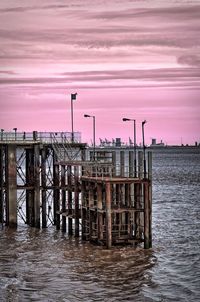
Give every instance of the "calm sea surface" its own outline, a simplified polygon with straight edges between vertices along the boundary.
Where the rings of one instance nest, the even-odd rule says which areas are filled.
[[[115,248],[108,250],[86,243],[81,242],[81,240],[70,239],[52,227],[45,230],[35,230],[22,225],[15,231],[0,228],[0,301],[88,301],[164,301],[200,301],[200,149],[171,149],[169,150],[154,150],[153,155],[153,250],[144,250],[140,248],[134,249],[130,247]]]

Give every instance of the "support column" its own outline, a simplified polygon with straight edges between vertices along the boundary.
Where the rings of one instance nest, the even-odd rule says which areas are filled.
[[[36,228],[40,228],[40,146],[38,145],[34,145],[34,159],[35,157],[34,166],[34,225]]]
[[[74,170],[75,184],[74,200],[75,204],[75,237],[79,237],[79,168],[78,166],[74,166]]]
[[[4,148],[1,144],[0,149],[0,223],[2,223],[3,225],[4,219],[4,213],[3,209],[4,203],[4,185],[3,187],[4,181],[4,176],[3,178],[4,172],[4,162],[3,158]]]
[[[53,162],[54,160],[53,167],[53,176],[54,190],[53,194],[54,204],[54,225],[56,225],[56,229],[59,230],[60,228],[60,200],[59,183],[59,165],[56,163],[55,154],[53,156]]]
[[[135,176],[134,173],[136,171],[132,171],[135,169],[133,169],[134,165],[133,155],[133,151],[129,151],[129,177],[131,177]]]
[[[68,192],[68,234],[71,235],[73,234],[72,221],[72,178],[71,180],[72,175],[71,170],[72,168],[69,164],[67,167],[67,176]]]
[[[144,248],[146,249],[150,248],[150,232],[149,225],[150,227],[149,214],[149,190],[148,192],[149,187],[149,183],[147,182],[145,182],[144,187]]]
[[[140,183],[136,183],[134,186],[134,192],[135,208],[136,210],[140,210],[142,206],[141,205],[142,188],[142,184]],[[137,211],[135,213],[135,238],[137,239],[141,239],[142,235],[142,228],[140,227],[141,223],[141,212]],[[143,178],[143,153],[144,152],[140,151],[138,153],[138,176],[140,180]]]
[[[125,161],[124,156],[124,151],[120,151],[120,176],[123,177],[124,177],[125,173],[124,174],[125,167],[125,163],[124,165]]]
[[[97,186],[97,211],[98,219],[97,217],[98,221],[98,238],[100,241],[103,240],[103,215],[101,211],[102,209],[102,200],[103,196],[102,191],[102,185],[98,183]]]
[[[86,240],[86,220],[87,216],[86,215],[87,211],[86,202],[86,186],[85,181],[82,180],[81,191],[82,192],[81,195],[82,212],[82,239],[85,240]]]
[[[26,190],[26,221],[27,225],[34,226],[34,150],[32,149],[27,149],[26,152],[26,186],[28,186],[30,188]]]
[[[111,211],[111,183],[107,182],[106,185],[106,244],[108,249],[111,248],[112,244],[112,228]]]
[[[16,145],[13,145],[9,144],[8,146],[7,144],[6,161],[6,190],[6,225],[12,228],[18,227],[17,226],[17,177],[16,156]]]
[[[61,182],[62,194],[62,231],[65,232],[66,232],[66,216],[64,215],[63,214],[67,213],[66,212],[66,189],[65,172],[65,165],[61,165]]]
[[[152,248],[152,152],[148,152],[148,178],[150,182],[149,183],[149,248]]]
[[[43,148],[41,152],[41,175],[42,193],[42,228],[46,228],[47,226],[47,211],[46,206],[47,208],[47,203],[46,184],[47,186],[46,182],[47,180],[46,169],[47,151],[44,145]]]

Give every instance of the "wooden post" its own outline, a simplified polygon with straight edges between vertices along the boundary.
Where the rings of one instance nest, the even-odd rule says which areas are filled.
[[[152,248],[152,152],[148,152],[148,171],[149,187],[149,248]]]
[[[34,152],[33,148],[31,149],[27,149],[26,152],[26,185],[29,187],[33,187],[31,188],[26,190],[26,223],[31,226],[34,226]]]
[[[134,184],[134,191],[135,209],[137,210],[141,209],[141,203],[142,189],[142,185],[141,183],[138,183]],[[141,239],[142,235],[142,228],[140,227],[141,223],[141,213],[137,211],[135,213],[135,238],[137,239]],[[138,176],[140,180],[142,179],[143,175],[143,153],[144,152],[140,151],[138,153]]]
[[[67,168],[67,176],[68,192],[68,216],[69,214],[68,219],[68,234],[71,235],[73,234],[72,221],[72,181],[71,176],[72,178],[71,172],[72,168],[71,165],[68,165]]]
[[[7,145],[6,160],[6,194],[6,225],[12,228],[16,228],[17,226],[17,179],[16,158],[16,145],[12,144],[8,144],[10,145]]]
[[[59,230],[60,228],[60,200],[59,183],[59,166],[56,162],[55,153],[53,155],[53,180],[54,190],[53,194],[54,206],[54,211],[53,209],[54,215],[54,225],[56,225],[56,229]]]
[[[40,228],[40,146],[38,145],[34,145],[34,159],[35,157],[34,166],[34,204],[34,225],[36,228]]]
[[[74,166],[74,170],[75,184],[74,200],[75,204],[75,237],[79,237],[79,168],[78,166]]]
[[[112,159],[113,171],[112,176],[116,176],[116,170],[117,172],[116,167],[116,151],[113,151],[112,154]]]
[[[110,182],[106,182],[106,244],[108,249],[111,248],[112,244],[112,228],[111,211],[111,184]]]
[[[85,181],[82,180],[81,189],[82,194],[81,195],[82,212],[82,239],[85,240],[86,240],[86,213],[87,211],[85,199],[86,197],[86,188]]]
[[[149,184],[150,183],[146,182],[144,184],[144,248],[147,249],[150,247],[149,224],[150,226],[149,215]]]
[[[124,155],[124,151],[120,151],[120,176],[123,177],[124,177],[125,173],[124,174],[125,166],[124,164],[125,160]]]
[[[102,191],[102,185],[98,183],[97,186],[97,212],[98,218],[97,216],[98,226],[98,240],[103,240],[103,216],[101,212],[102,208],[102,200],[103,196]]]
[[[61,180],[62,196],[62,231],[65,232],[66,232],[66,215],[65,217],[66,209],[66,190],[65,186],[66,188],[65,173],[65,165],[61,165]]]
[[[3,187],[4,180],[4,176],[3,178],[4,172],[3,174],[4,168],[4,162],[3,157],[4,149],[2,145],[0,147],[0,223],[2,223],[3,225],[4,219],[4,210],[3,212],[4,204],[4,185]]]
[[[134,168],[134,164],[133,161],[134,163],[133,156],[133,151],[129,151],[129,177],[133,177],[134,175],[133,166]]]
[[[46,175],[46,167],[47,151],[44,145],[43,148],[41,151],[41,175],[42,193],[42,228],[46,228],[47,226],[47,208],[46,210],[47,205],[47,201],[46,186],[46,180],[47,182]]]

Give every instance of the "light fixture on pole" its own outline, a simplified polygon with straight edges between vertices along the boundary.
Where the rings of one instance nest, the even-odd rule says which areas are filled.
[[[77,93],[73,93],[75,94],[71,94],[71,126],[72,130],[71,128],[72,132],[72,144],[74,141],[74,132],[73,117],[73,100],[76,100]]]
[[[96,146],[95,141],[95,116],[90,115],[86,114],[84,114],[84,117],[87,118],[93,118],[93,159],[95,162],[95,151],[96,147],[95,144]]]
[[[136,140],[136,120],[134,119],[124,118],[121,120],[126,121],[133,121],[134,123],[134,177],[138,176],[137,175],[137,167],[136,152],[136,145],[137,147]]]
[[[144,178],[146,178],[146,163],[145,148],[146,148],[145,143],[144,130],[144,126],[147,121],[145,119],[142,123],[142,133],[143,145],[143,149],[144,163]]]

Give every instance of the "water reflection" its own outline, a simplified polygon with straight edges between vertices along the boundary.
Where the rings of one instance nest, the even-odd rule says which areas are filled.
[[[5,230],[1,235],[0,262],[1,279],[0,284],[1,292],[0,297],[6,301],[48,301],[138,301],[142,301],[141,288],[144,286],[152,286],[152,281],[148,271],[156,262],[156,258],[152,249],[147,251],[139,248],[135,250],[131,247],[124,247],[107,250],[101,247],[94,246],[88,243],[83,243],[78,239],[70,239],[66,238],[59,232],[52,230],[39,231],[31,228],[23,229],[17,231]]]

